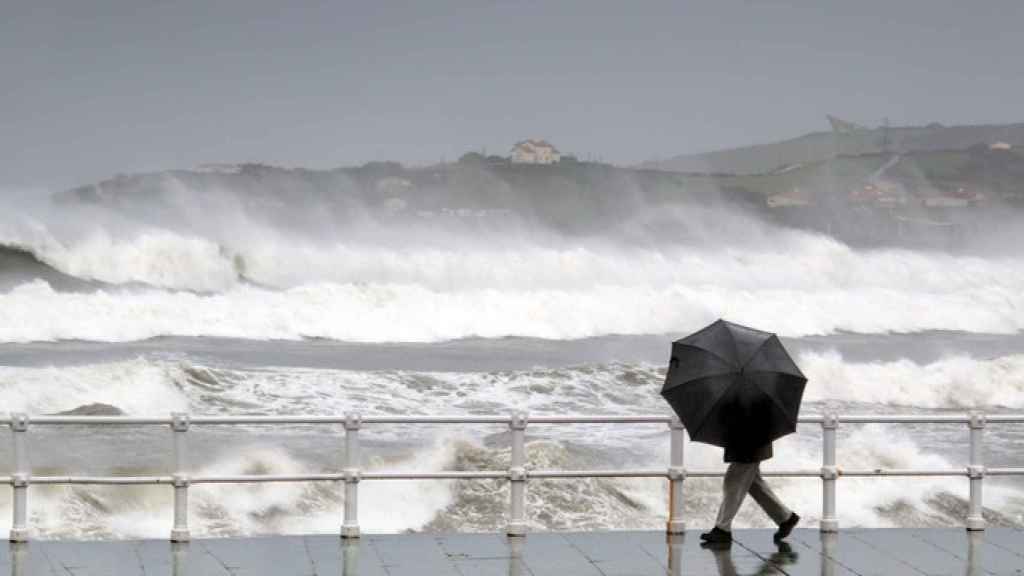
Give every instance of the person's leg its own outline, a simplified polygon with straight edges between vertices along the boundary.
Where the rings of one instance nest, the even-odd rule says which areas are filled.
[[[792,511],[781,502],[765,481],[761,475],[759,469],[756,469],[751,483],[749,489],[750,494],[758,504],[776,524],[781,524],[791,517]]]
[[[731,531],[731,524],[758,471],[758,463],[730,463],[723,479],[723,498],[716,521],[716,527],[725,531]]]

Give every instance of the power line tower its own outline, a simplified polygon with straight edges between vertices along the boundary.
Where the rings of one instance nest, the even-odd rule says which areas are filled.
[[[883,155],[888,155],[889,153],[890,138],[889,137],[889,121],[888,117],[883,118],[882,133],[882,141],[881,146]]]

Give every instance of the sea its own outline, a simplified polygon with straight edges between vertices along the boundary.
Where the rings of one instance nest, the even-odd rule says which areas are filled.
[[[554,227],[524,210],[461,209],[413,211],[400,201],[360,207],[279,188],[196,190],[170,175],[158,190],[86,198],[37,190],[0,192],[0,413],[56,414],[76,411],[137,416],[198,415],[451,415],[669,414],[660,394],[672,341],[721,318],[777,333],[808,378],[801,414],[1024,412],[1024,255],[1017,242],[979,243],[952,250],[895,245],[855,246],[823,233],[785,227],[739,208],[691,203],[668,208],[637,203],[582,231]],[[195,537],[339,532],[345,488],[337,482],[192,486],[191,528]],[[360,524],[365,532],[500,531],[507,520],[508,488],[500,480],[394,481],[360,483]],[[165,486],[36,486],[30,487],[30,526],[39,537],[71,539],[166,538],[172,522],[172,490]],[[197,474],[286,474],[339,471],[344,460],[344,430],[339,426],[195,426],[189,433],[191,469]],[[535,530],[659,529],[665,525],[668,491],[665,479],[531,479],[527,491],[527,523]],[[164,427],[33,426],[27,443],[34,475],[170,474],[172,434]],[[366,425],[361,432],[363,466],[369,470],[412,471],[505,469],[510,456],[508,428],[488,425]],[[666,468],[669,439],[665,425],[533,425],[527,429],[527,466],[538,469]],[[965,523],[967,478],[840,479],[837,512],[842,526],[953,526]],[[965,425],[842,425],[837,460],[846,468],[957,468],[967,466],[968,433]],[[765,469],[815,469],[821,465],[821,427],[806,425],[779,441]],[[1024,480],[992,476],[985,481],[986,516],[994,525],[1024,525]],[[992,466],[1024,466],[1024,425],[994,424],[985,429],[985,461]],[[822,512],[820,479],[770,479],[782,499],[814,527]],[[720,499],[720,480],[686,479],[685,518],[693,528],[711,525]],[[689,442],[686,465],[704,469],[723,467],[721,449]],[[737,519],[737,527],[769,526],[771,521],[750,502]],[[0,537],[10,528],[11,488],[0,485]],[[0,427],[0,476],[12,466],[10,432]]]

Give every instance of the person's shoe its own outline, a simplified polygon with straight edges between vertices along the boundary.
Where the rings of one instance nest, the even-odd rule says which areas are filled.
[[[774,533],[773,538],[774,541],[779,541],[784,539],[789,536],[793,529],[797,524],[801,518],[795,513],[791,513],[790,517],[779,525],[779,529]]]
[[[721,529],[716,526],[710,531],[700,535],[701,540],[708,543],[731,543],[732,539],[731,532]]]

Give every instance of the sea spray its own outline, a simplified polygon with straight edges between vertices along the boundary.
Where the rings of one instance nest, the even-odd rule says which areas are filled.
[[[524,408],[532,414],[663,413],[667,409],[657,395],[663,366],[625,363],[482,372],[355,371],[303,368],[244,368],[171,359],[138,359],[77,367],[0,368],[0,387],[19,407],[33,413],[52,413],[99,400],[114,405],[131,415],[163,416],[177,408],[196,414],[340,414],[353,410],[366,414],[504,414]],[[849,362],[837,353],[802,353],[797,358],[810,379],[804,413],[819,413],[829,406],[856,413],[903,410],[905,401],[927,406],[937,386],[957,386],[949,376],[963,363],[980,376],[964,401],[984,409],[1011,371],[1024,365],[1020,355],[975,360],[954,356],[923,364],[899,360],[893,376],[918,388],[872,380],[886,376],[889,363]],[[272,533],[336,533],[345,491],[337,482],[288,484],[194,486],[192,526],[196,535],[217,536]],[[506,521],[507,489],[501,480],[403,481],[364,481],[360,486],[361,525],[369,532],[412,530],[500,530]],[[337,471],[343,462],[342,432],[338,427],[308,426],[195,427],[190,433],[192,469],[197,474],[295,474]],[[164,538],[170,522],[172,502],[167,487],[44,487],[33,490],[33,525],[44,535],[65,538]],[[630,528],[660,529],[664,523],[666,486],[663,479],[533,479],[527,491],[530,526],[542,530]],[[364,468],[375,470],[505,470],[509,464],[509,436],[502,426],[453,426],[367,425],[362,432]],[[166,429],[137,431],[34,427],[33,462],[36,474],[167,474],[171,462]],[[661,468],[667,465],[668,430],[660,425],[597,425],[551,426],[536,424],[528,427],[528,464],[531,469]],[[958,523],[965,496],[962,478],[890,479],[843,478],[841,486],[843,526],[941,525]],[[966,457],[966,436],[962,429],[911,428],[893,425],[848,425],[841,427],[839,459],[842,468],[959,468]],[[764,469],[818,469],[821,444],[819,427],[806,425],[776,443],[776,455]],[[1024,520],[1024,488],[1012,480],[986,482],[986,501],[992,522],[1015,525]],[[812,478],[772,478],[779,495],[813,525],[820,512],[820,481]],[[720,480],[691,478],[686,482],[686,517],[692,526],[710,525],[720,498]],[[688,442],[687,466],[692,469],[722,469],[721,449]],[[1012,465],[1012,439],[994,428],[989,439],[993,465]],[[770,521],[753,506],[746,506],[736,525],[768,527]],[[0,467],[9,465],[9,447],[0,446]],[[0,496],[0,513],[9,517],[9,500]]]

